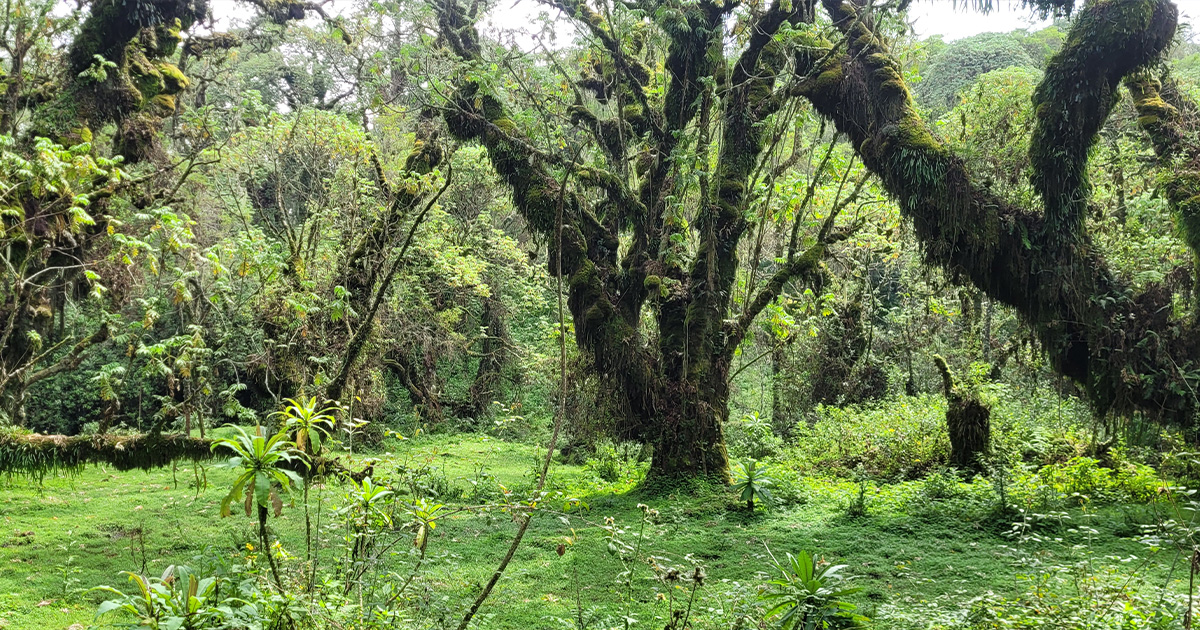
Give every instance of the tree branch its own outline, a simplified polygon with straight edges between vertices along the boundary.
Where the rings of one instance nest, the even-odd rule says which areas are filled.
[[[963,161],[935,139],[918,115],[897,63],[874,33],[869,21],[857,15],[850,4],[824,0],[825,7],[849,43],[847,54],[824,58],[833,45],[813,38],[798,60],[800,74],[815,77],[799,84],[796,89],[850,138],[866,166],[878,175],[885,189],[899,202],[903,214],[911,220],[928,262],[944,269],[955,282],[975,284],[991,298],[1015,308],[1038,333],[1056,370],[1082,384],[1099,411],[1145,409],[1164,419],[1189,422],[1200,405],[1192,393],[1200,356],[1196,327],[1171,319],[1171,292],[1155,285],[1137,295],[1112,273],[1106,260],[1091,246],[1063,247],[1045,241],[1045,220],[1037,214],[1015,206],[975,184]],[[1105,67],[1100,75],[1118,81],[1121,70],[1132,71],[1119,47],[1126,39],[1106,40],[1085,29],[1098,20],[1081,15],[1068,38],[1106,50],[1094,58]],[[1088,5],[1081,12],[1112,11],[1117,5],[1139,19],[1110,22],[1135,31],[1142,25],[1162,27],[1161,13],[1174,11],[1168,1],[1115,0]],[[1075,129],[1100,128],[1095,122],[1071,119]],[[1147,40],[1166,43],[1159,35],[1147,34]],[[1138,48],[1146,57],[1163,51]],[[1068,102],[1074,96],[1066,92],[1057,97]]]

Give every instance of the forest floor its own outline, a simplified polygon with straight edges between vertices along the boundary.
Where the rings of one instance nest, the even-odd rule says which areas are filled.
[[[777,510],[749,513],[730,491],[708,491],[696,496],[665,491],[650,495],[629,478],[602,483],[589,468],[555,463],[548,488],[562,492],[537,515],[521,548],[488,602],[476,627],[521,629],[577,626],[580,616],[597,628],[620,627],[625,616],[640,621],[639,627],[661,627],[671,608],[687,604],[691,583],[661,581],[649,564],[610,554],[610,536],[634,548],[643,530],[638,556],[687,572],[702,564],[708,577],[691,602],[694,627],[737,627],[736,617],[756,605],[756,589],[774,572],[770,557],[807,550],[847,567],[863,591],[854,596],[860,612],[880,620],[880,627],[915,628],[961,620],[975,598],[989,594],[1013,598],[1027,591],[1034,564],[1088,564],[1096,574],[1106,566],[1177,593],[1187,591],[1186,562],[1170,551],[1154,551],[1137,541],[1140,505],[1056,514],[1058,526],[1040,529],[1042,535],[1014,537],[1005,523],[971,519],[920,494],[920,481],[865,487],[866,515],[851,518],[847,508],[859,495],[860,485],[843,480],[803,478],[800,502]],[[104,584],[130,591],[123,570],[158,576],[170,564],[187,564],[203,554],[239,555],[256,540],[253,521],[236,511],[234,518],[219,518],[219,504],[234,473],[206,465],[207,488],[197,489],[191,464],[172,470],[115,473],[94,466],[77,475],[48,476],[41,485],[21,477],[0,482],[0,629],[38,630],[89,628],[102,594],[86,590]],[[508,513],[493,511],[483,514],[461,512],[440,522],[429,540],[424,582],[428,599],[456,619],[487,580],[508,547],[516,528]],[[376,472],[425,466],[462,494],[478,483],[495,483],[501,488],[528,487],[543,450],[476,434],[391,442],[393,451],[373,454]],[[270,523],[290,555],[304,557],[304,513],[299,499]],[[346,491],[332,483],[313,489],[309,505],[321,500],[325,524]],[[344,531],[324,528],[321,535],[330,555]],[[588,509],[558,512],[569,498],[581,499]],[[641,503],[659,511],[653,522],[643,526]]]

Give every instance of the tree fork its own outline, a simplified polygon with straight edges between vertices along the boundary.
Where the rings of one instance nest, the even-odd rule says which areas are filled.
[[[1118,278],[1084,233],[1072,233],[1070,246],[1063,246],[1061,234],[1047,234],[1047,216],[1012,205],[974,183],[963,162],[934,138],[917,113],[897,63],[875,35],[869,17],[856,14],[850,3],[823,2],[847,41],[844,54],[831,43],[813,38],[796,58],[801,71],[810,75],[795,88],[850,138],[867,167],[875,172],[912,222],[928,263],[943,268],[955,282],[971,282],[992,298],[1015,308],[1037,331],[1056,370],[1082,384],[1098,411],[1146,409],[1164,420],[1190,422],[1199,406],[1185,371],[1200,362],[1196,325],[1170,320],[1170,291],[1155,285],[1136,295]],[[1168,1],[1102,0],[1084,7],[1069,36],[1071,42],[1090,42],[1101,52],[1088,59],[1104,66],[1102,76],[1110,85],[1158,58],[1174,30],[1175,7]],[[1089,116],[1106,117],[1107,107],[1057,118],[1044,114],[1040,136],[1050,142],[1082,142],[1058,134],[1086,132],[1101,126]],[[1106,31],[1103,17],[1115,15],[1137,18],[1119,23],[1155,29],[1145,36],[1150,45],[1121,49],[1136,33]],[[1079,90],[1095,88],[1080,82],[1057,81],[1059,101],[1070,103]],[[1069,46],[1054,63],[1060,73],[1067,73],[1075,52]],[[1055,204],[1055,189],[1044,185],[1041,190]],[[1060,172],[1060,184],[1076,175]],[[1078,164],[1064,161],[1063,168],[1078,170]],[[1087,158],[1068,151],[1062,154],[1077,160]],[[1053,145],[1037,151],[1056,152]]]

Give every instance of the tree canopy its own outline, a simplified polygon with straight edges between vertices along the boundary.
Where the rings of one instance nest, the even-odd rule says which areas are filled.
[[[654,475],[728,477],[725,422],[751,354],[772,358],[776,417],[785,415],[787,348],[809,320],[828,362],[804,376],[811,401],[855,400],[892,387],[874,333],[918,321],[879,313],[913,296],[876,279],[941,271],[974,311],[1002,305],[1037,340],[1057,372],[1077,382],[1100,414],[1142,413],[1183,426],[1195,423],[1200,363],[1193,282],[1200,245],[1194,103],[1164,64],[1178,30],[1178,8],[1166,0],[1041,1],[1032,10],[1070,18],[1042,31],[979,35],[922,51],[903,22],[903,7],[849,2],[700,2],[547,0],[543,5],[577,30],[569,42],[540,36],[522,50],[481,25],[485,5],[452,0],[329,7],[308,2],[248,2],[249,21],[218,33],[205,3],[100,0],[62,17],[50,2],[22,0],[0,29],[5,61],[0,178],[4,183],[0,386],[5,420],[22,425],[64,415],[93,419],[100,434],[122,424],[155,433],[240,420],[302,393],[341,403],[347,418],[385,416],[402,403],[423,423],[462,417],[478,423],[547,383],[552,339],[572,335],[576,395],[595,412],[590,430],[652,445]],[[904,332],[904,387],[916,391],[913,338]],[[554,314],[560,282],[567,327]],[[31,391],[52,402],[30,410]]]

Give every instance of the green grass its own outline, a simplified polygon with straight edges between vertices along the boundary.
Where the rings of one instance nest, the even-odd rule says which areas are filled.
[[[862,612],[881,619],[879,628],[928,627],[931,621],[954,618],[973,598],[988,592],[1014,596],[1025,588],[1016,575],[1029,569],[1013,565],[1015,541],[1004,535],[1005,526],[950,508],[940,509],[919,498],[920,481],[871,488],[867,517],[848,518],[845,507],[859,487],[847,481],[804,479],[795,482],[801,502],[776,511],[748,514],[730,491],[645,493],[630,478],[602,483],[583,467],[555,464],[550,487],[562,493],[537,515],[521,548],[482,612],[480,627],[524,630],[556,626],[547,617],[576,618],[576,607],[635,617],[642,627],[662,627],[672,597],[686,597],[686,588],[658,580],[649,564],[635,563],[633,597],[626,598],[626,565],[608,552],[603,526],[609,517],[625,542],[635,544],[644,503],[660,512],[656,522],[646,526],[642,554],[687,571],[701,563],[709,576],[694,605],[695,627],[731,627],[734,608],[753,603],[753,593],[771,568],[767,547],[777,555],[806,549],[833,561],[847,563],[864,591],[856,598]],[[233,472],[206,466],[208,488],[197,491],[190,465],[175,470],[116,473],[93,467],[74,477],[48,477],[40,489],[17,477],[0,487],[0,628],[35,630],[90,626],[99,595],[78,590],[103,584],[127,588],[121,570],[158,574],[169,564],[190,562],[209,548],[232,557],[256,540],[252,520],[240,515],[219,519],[219,503]],[[517,528],[508,514],[494,510],[485,514],[460,513],[441,522],[430,539],[426,605],[459,616],[494,570]],[[399,465],[429,464],[463,490],[481,465],[506,488],[528,487],[542,450],[481,436],[461,435],[390,443],[395,450],[376,454],[375,478],[390,476]],[[1103,558],[1146,557],[1148,549],[1129,536],[1121,507],[1109,507],[1087,518],[1075,510],[1073,521],[1031,548],[1065,560],[1073,543],[1089,542],[1093,562],[1142,566]],[[303,555],[304,511],[296,504],[270,523],[290,553]],[[1140,569],[1143,582],[1186,589],[1186,572],[1177,568],[1170,580],[1171,552],[1162,552]],[[313,492],[312,501],[323,496],[325,522],[345,491],[333,483]],[[567,515],[556,513],[567,497],[582,499],[590,509]],[[1100,532],[1090,537],[1069,528],[1087,520]],[[326,548],[331,550],[340,532],[325,529]],[[561,558],[556,548],[572,539]]]

